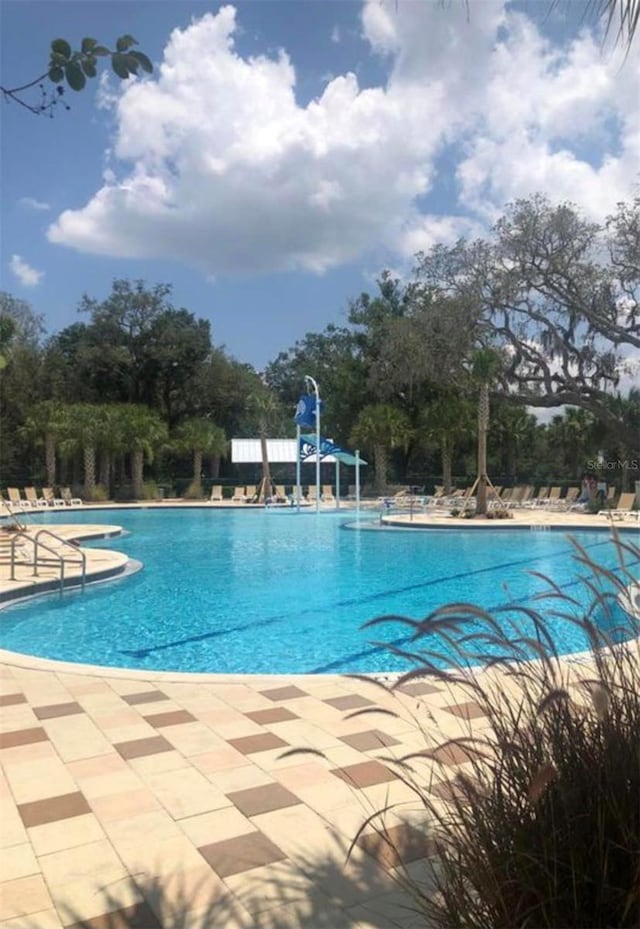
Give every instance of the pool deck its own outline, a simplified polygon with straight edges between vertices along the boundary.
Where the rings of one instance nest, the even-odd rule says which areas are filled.
[[[421,876],[429,851],[422,808],[386,759],[483,728],[486,719],[460,688],[420,680],[391,695],[371,681],[338,676],[246,676],[186,675],[97,668],[50,662],[0,651],[0,926],[4,929],[180,929],[295,929],[376,929],[422,925],[397,882],[397,862],[369,826],[347,864],[347,851],[358,828],[376,808],[394,806],[384,819],[394,842],[404,849],[411,875]],[[539,511],[518,511],[506,526],[585,528],[607,525],[603,517]],[[451,750],[441,758],[429,790],[446,803],[443,779],[465,768],[465,755]],[[122,569],[113,552],[87,548],[88,573]],[[117,526],[54,526],[65,537],[113,532]],[[9,591],[8,566],[0,563],[0,593]],[[636,533],[640,524],[627,520],[615,524]],[[446,518],[446,525],[470,526],[467,521]],[[25,575],[20,580],[32,590],[34,579]],[[301,747],[311,753],[285,754]],[[499,528],[498,520],[482,526]]]

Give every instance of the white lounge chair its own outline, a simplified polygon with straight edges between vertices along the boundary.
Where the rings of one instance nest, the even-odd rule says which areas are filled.
[[[640,521],[640,510],[634,510],[635,492],[626,492],[621,494],[616,508],[611,510],[600,510],[601,515],[609,516],[613,519],[618,519],[633,518]]]
[[[222,492],[222,485],[213,485],[211,489],[210,498],[210,502],[218,502],[222,501],[223,497]]]
[[[70,487],[64,487],[60,489],[61,497],[64,502],[65,506],[83,506],[83,501],[78,497],[73,497]]]

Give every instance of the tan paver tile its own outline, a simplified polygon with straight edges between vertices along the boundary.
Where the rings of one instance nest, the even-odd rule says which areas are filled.
[[[183,868],[176,862],[174,872],[162,876],[162,882],[149,881],[142,888],[151,909],[155,912],[165,929],[177,929],[187,923],[189,927],[227,926],[226,917],[229,907],[225,899],[229,897],[228,890],[222,881],[201,858],[200,863],[188,868]],[[200,922],[204,917],[208,917],[207,922]]]
[[[8,920],[16,917],[29,915],[42,911],[49,910],[53,904],[42,874],[36,874],[5,882],[1,885],[2,891],[0,895],[0,920]]]
[[[153,847],[159,842],[170,839],[180,838],[183,834],[179,826],[167,812],[162,808],[153,812],[137,814],[126,820],[114,820],[105,823],[104,830],[115,848],[120,854],[123,849],[130,848],[138,849],[143,842],[147,842],[149,847]]]
[[[125,876],[126,872],[122,863],[111,844],[106,838],[98,841],[44,855],[39,858],[40,867],[49,887],[64,885],[83,879],[90,884],[92,880],[104,886]]]
[[[277,860],[255,868],[248,872],[230,875],[225,878],[225,882],[233,892],[243,907],[251,913],[254,919],[253,925],[264,926],[263,916],[265,911],[294,906],[298,908],[300,919],[299,925],[305,925],[305,914],[316,912],[319,917],[321,912],[323,920],[326,912],[328,901],[324,894],[319,895],[311,880],[292,867],[290,862],[283,860]],[[312,900],[317,900],[320,895],[323,903],[314,907]],[[312,926],[313,921],[306,924]]]
[[[25,826],[29,828],[86,814],[91,812],[86,800],[81,791],[74,792],[18,805],[18,810]]]
[[[123,818],[128,819],[137,814],[152,811],[160,808],[159,802],[149,790],[142,788],[131,790],[127,790],[91,798],[91,808],[99,820],[104,823]]]
[[[337,777],[341,779],[351,786],[357,788],[367,787],[379,783],[396,779],[397,775],[388,768],[376,760],[372,760],[350,765],[346,767],[332,769],[332,773]]]
[[[0,849],[0,874],[2,877],[2,881],[9,881],[39,873],[39,867],[32,847],[29,841],[15,846],[8,849]],[[1,884],[0,886],[0,898],[2,894]]]
[[[197,848],[205,845],[246,834],[254,828],[251,822],[234,805],[221,809],[182,819],[178,822],[180,827],[191,841]]]
[[[51,895],[58,911],[62,914],[65,927],[69,924],[78,923],[84,928],[87,920],[104,915],[107,908],[112,907],[117,911],[138,905],[142,900],[140,892],[130,876],[115,877],[107,872],[105,881],[99,876],[86,876],[60,884],[54,884],[51,888]]]
[[[129,766],[135,771],[143,777],[148,774],[172,771],[189,768],[190,766],[189,762],[178,752],[173,749],[161,752],[127,759]]]
[[[199,755],[216,748],[222,748],[227,745],[226,741],[209,727],[198,721],[191,722],[187,721],[180,725],[172,725],[162,729],[163,735],[180,753],[189,758],[194,755]]]
[[[3,791],[0,797],[0,848],[8,848],[22,844],[27,840],[27,834],[21,818],[17,810],[13,798],[9,792]]]
[[[251,817],[285,807],[297,805],[301,803],[299,798],[280,784],[275,783],[226,794],[228,798],[246,817]]]
[[[207,779],[226,794],[230,792],[275,782],[273,777],[255,764],[246,764],[242,766],[235,767],[212,773],[206,775]]]
[[[45,730],[40,727],[32,727],[6,732],[0,732],[0,749],[5,750],[20,746],[28,745],[32,743],[42,742],[48,740],[48,736]]]
[[[19,804],[45,799],[49,797],[73,793],[79,788],[60,759],[56,757],[6,766],[7,778],[12,790],[15,802]]]
[[[144,784],[140,776],[128,767],[119,770],[109,771],[102,775],[77,778],[78,784],[88,801],[93,801],[93,799],[123,792],[144,789]]]
[[[192,755],[189,759],[192,765],[205,774],[209,774],[231,768],[243,766],[247,764],[247,756],[239,752],[226,743],[222,746],[205,752]]]
[[[83,713],[83,709],[76,701],[63,703],[42,706],[37,706],[33,708],[33,712],[38,719],[43,720]]]
[[[28,828],[28,836],[36,855],[40,856],[101,840],[105,838],[105,834],[99,822],[93,812],[64,820],[62,824],[58,821]]]
[[[329,855],[333,855],[337,846],[334,829],[324,818],[314,811],[304,806],[288,806],[254,816],[251,821],[252,825],[274,842],[295,862],[303,866],[303,871],[315,861],[320,867],[322,861]],[[346,860],[346,854],[341,860]]]
[[[19,916],[2,923],[4,929],[63,929],[61,921],[55,908],[51,908],[40,912],[25,916]]]
[[[368,899],[365,903],[361,903],[348,907],[346,911],[348,916],[362,929],[373,929],[382,926],[401,926],[405,929],[422,929],[425,920],[416,911],[416,907],[409,895],[396,890],[385,894]]]
[[[115,751],[111,750],[110,752],[90,758],[67,763],[66,767],[70,774],[78,780],[104,776],[109,774],[128,770],[128,766],[125,760]]]
[[[273,749],[285,749],[289,747],[287,743],[273,733],[264,732],[263,734],[228,740],[230,745],[245,755],[261,752]]]
[[[0,717],[0,733],[7,733],[31,729],[38,726],[38,720],[29,704],[25,703],[21,703],[1,708]]]
[[[219,876],[224,878],[231,875],[257,868],[275,861],[283,860],[286,856],[283,851],[260,832],[255,831],[245,835],[201,846],[198,850],[203,857]]]
[[[148,842],[145,836],[140,836],[137,844],[122,841],[118,848],[118,853],[126,864],[131,874],[136,874],[136,880],[140,876],[145,883],[150,878],[161,878],[166,875],[172,874],[179,869],[199,868],[202,864],[202,858],[196,849],[184,833],[180,832],[175,836],[159,839],[152,844]]]
[[[114,744],[114,747],[124,759],[128,760],[173,750],[171,744],[162,736],[153,736],[153,737],[138,739]]]
[[[175,819],[179,819],[231,805],[222,790],[213,785],[204,775],[191,767],[175,772],[167,772],[145,775],[145,782],[161,803]]]
[[[101,712],[90,714],[98,727],[113,737],[112,730],[125,730],[137,727],[144,727],[143,735],[149,734],[148,728],[144,726],[144,721],[136,710],[131,708],[126,707],[110,712]]]
[[[107,752],[112,747],[101,731],[86,714],[67,716],[67,717],[44,720],[44,727],[56,749],[63,761],[73,761],[82,758],[87,758]]]

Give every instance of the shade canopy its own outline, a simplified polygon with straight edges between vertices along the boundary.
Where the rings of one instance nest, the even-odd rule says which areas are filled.
[[[231,459],[234,464],[251,463],[262,463],[262,447],[260,438],[239,438],[231,440]],[[268,438],[267,443],[267,454],[269,462],[273,464],[284,463],[295,463],[298,459],[295,439]],[[328,439],[321,438],[320,449],[320,461],[331,463],[338,461],[344,464],[355,466],[358,461],[362,465],[367,464],[364,460],[343,449]],[[304,463],[315,463],[317,446],[316,436],[302,435],[300,445],[300,461]]]

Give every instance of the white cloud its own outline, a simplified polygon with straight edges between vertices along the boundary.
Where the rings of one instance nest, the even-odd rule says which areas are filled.
[[[36,211],[47,211],[51,209],[50,204],[32,197],[23,197],[18,200],[20,206]]]
[[[37,286],[45,273],[32,267],[18,255],[14,254],[11,258],[9,264],[11,271],[23,286],[28,287],[32,287]]]
[[[331,43],[338,44],[342,41],[342,37],[340,28],[338,25],[334,25],[331,34]]]
[[[362,16],[363,33],[373,52],[387,62],[390,76],[384,86],[361,88],[353,72],[331,78],[318,98],[301,107],[296,100],[296,72],[288,54],[243,58],[235,51],[236,13],[230,5],[172,32],[155,79],[102,88],[101,104],[112,107],[117,129],[103,185],[83,208],[65,210],[47,232],[52,241],[89,252],[126,257],[168,258],[199,267],[206,274],[302,269],[319,272],[381,248],[402,257],[438,241],[452,241],[460,234],[475,234],[496,217],[507,200],[540,190],[554,199],[573,199],[592,216],[602,216],[629,194],[640,159],[640,120],[632,93],[639,66],[630,58],[622,69],[618,58],[603,58],[598,44],[585,32],[564,49],[551,46],[528,17],[508,11],[503,0],[487,0],[467,21],[465,4],[396,3],[365,0]],[[458,185],[448,214],[423,213],[418,205],[439,185],[443,168],[434,165],[444,151]],[[596,146],[602,154],[598,163],[587,162],[584,152]]]

